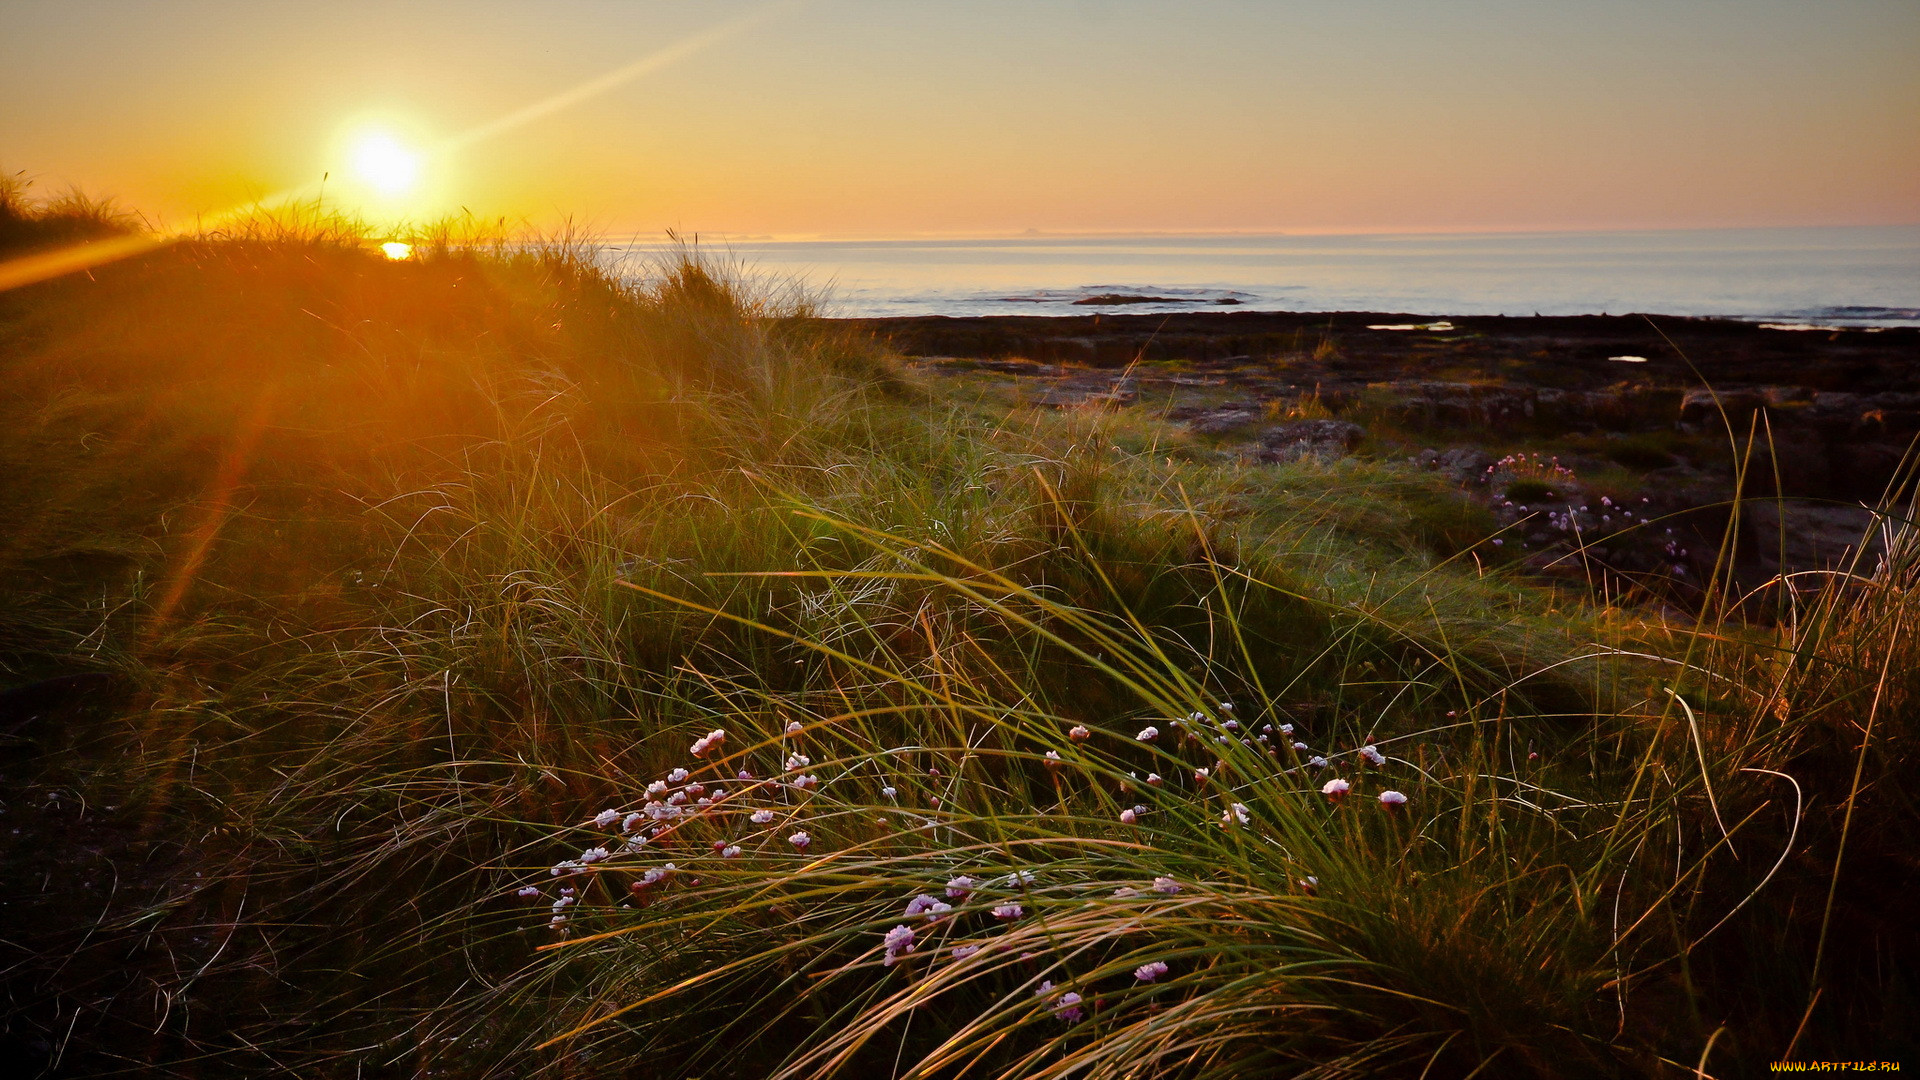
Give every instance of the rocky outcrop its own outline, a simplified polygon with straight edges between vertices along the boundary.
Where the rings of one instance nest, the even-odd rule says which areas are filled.
[[[1352,422],[1330,419],[1297,420],[1274,428],[1263,434],[1252,456],[1258,461],[1266,463],[1285,463],[1311,457],[1329,460],[1350,454],[1365,436],[1365,429]]]

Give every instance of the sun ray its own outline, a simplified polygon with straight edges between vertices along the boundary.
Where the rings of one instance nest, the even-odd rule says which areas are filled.
[[[659,70],[732,37],[806,1],[774,0],[764,5],[654,51],[630,63],[439,142],[424,154],[415,154],[389,135],[383,144],[370,135],[357,144],[354,165],[362,180],[389,195],[404,191],[414,183],[424,162],[529,124]],[[38,252],[0,263],[0,291],[48,280],[161,248],[207,228],[318,196],[322,189],[323,179],[292,187],[199,219],[192,229],[180,228],[136,236],[90,241],[51,251]]]

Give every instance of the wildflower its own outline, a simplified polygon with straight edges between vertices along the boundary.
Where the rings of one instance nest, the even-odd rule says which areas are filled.
[[[549,927],[554,930],[563,930],[568,922],[567,916],[563,914],[555,914],[550,920]]]
[[[550,875],[557,877],[584,869],[584,864],[575,860],[566,860],[557,864],[550,869]]]
[[[882,796],[890,800],[896,799],[898,793],[896,788],[889,786],[884,786],[880,792]]]
[[[603,829],[611,827],[613,823],[621,819],[621,815],[617,810],[607,809],[597,814],[593,820],[594,827]]]
[[[686,780],[689,774],[685,768],[676,767],[668,774],[667,779],[671,784],[679,784]]]
[[[1234,704],[1230,701],[1223,701],[1218,703],[1219,710],[1226,712],[1232,712],[1234,709]]]
[[[605,847],[595,846],[585,850],[580,857],[579,861],[583,864],[590,864],[604,860],[610,856],[610,852]]]
[[[1091,733],[1089,729],[1083,725],[1076,725],[1069,730],[1068,734],[1071,739],[1077,742],[1082,742],[1088,739]]]
[[[725,729],[716,729],[695,741],[690,748],[691,755],[697,758],[703,758],[711,751],[720,747],[726,737]]]
[[[1162,786],[1164,782],[1162,777],[1155,773],[1149,773],[1146,779],[1146,783],[1151,786],[1158,787]]]
[[[1326,758],[1322,756],[1316,755],[1308,759],[1307,765],[1318,770],[1328,766],[1328,762]]]
[[[1368,745],[1361,748],[1359,752],[1360,756],[1370,765],[1381,766],[1386,763],[1385,757],[1372,745]]]
[[[954,946],[950,953],[955,960],[963,960],[971,956],[980,951],[981,946],[977,945]]]
[[[1348,794],[1352,786],[1345,780],[1336,778],[1323,785],[1322,791],[1325,796],[1336,804]]]
[[[1295,741],[1291,745],[1294,751],[1302,753],[1307,752],[1310,748],[1307,743]]]
[[[1205,767],[1199,767],[1194,770],[1194,779],[1197,784],[1204,785],[1210,777],[1210,770]]]
[[[883,940],[886,954],[883,962],[883,966],[891,966],[901,955],[914,951],[914,930],[902,924],[885,933]]]
[[[817,788],[819,782],[817,776],[809,774],[805,774],[795,778],[793,782],[793,787],[802,790],[806,790]]]
[[[1138,895],[1138,890],[1128,886],[1121,886],[1116,888],[1112,894],[1114,898],[1129,898]]]
[[[1153,961],[1136,968],[1133,973],[1137,981],[1144,982],[1153,982],[1168,973],[1169,967],[1165,962]]]
[[[623,850],[630,854],[643,850],[648,842],[648,837],[639,833],[634,833],[628,837]]]
[[[756,824],[764,825],[773,821],[776,816],[774,810],[764,808],[754,811],[750,816],[750,821]]]
[[[688,793],[683,790],[674,793],[667,799],[667,805],[677,808],[684,805],[689,799]]]
[[[727,845],[722,849],[720,853],[723,859],[736,859],[742,854],[742,848],[738,845]]]
[[[1061,995],[1054,1007],[1055,1014],[1063,1021],[1069,1023],[1076,1023],[1083,1019],[1085,1013],[1080,1007],[1082,996],[1075,992],[1070,991]]]
[[[650,796],[658,796],[664,794],[668,791],[669,787],[668,783],[663,780],[657,780],[650,783],[645,792]]]
[[[1237,720],[1229,719],[1222,723],[1223,729],[1229,731],[1240,731],[1241,725]]]
[[[1393,790],[1382,791],[1378,798],[1380,804],[1387,809],[1393,809],[1405,804],[1409,800],[1404,794]]]
[[[970,894],[975,884],[972,878],[965,875],[960,875],[951,879],[946,883],[945,890],[947,896],[953,900],[965,900]]]
[[[1530,751],[1526,760],[1533,761],[1539,760],[1540,756],[1537,751]]]
[[[625,816],[621,823],[621,831],[624,833],[630,833],[634,831],[644,819],[644,815],[638,812],[633,812]]]
[[[933,895],[923,893],[915,896],[909,902],[904,913],[904,917],[911,918],[917,917],[927,912],[940,902]]]
[[[1024,913],[1022,906],[1017,903],[1005,903],[993,908],[992,913],[995,918],[1005,921],[1012,921],[1020,918]]]
[[[1134,809],[1129,808],[1121,811],[1119,815],[1119,819],[1122,824],[1133,825],[1137,823],[1138,815]]]
[[[541,895],[540,890],[535,886],[529,885],[518,890],[516,895],[523,899],[531,899],[536,898]]]
[[[1311,894],[1316,893],[1318,888],[1318,881],[1316,876],[1309,876],[1298,880],[1298,884],[1302,890]]]
[[[807,755],[797,752],[789,755],[785,763],[786,770],[791,771],[799,770],[811,764],[811,760]]]
[[[789,842],[797,849],[804,850],[811,844],[811,836],[806,831],[797,831],[788,837]]]
[[[1158,728],[1153,726],[1148,726],[1140,731],[1136,736],[1137,741],[1146,742],[1152,742],[1156,740],[1160,734]]]
[[[1178,894],[1182,888],[1179,883],[1170,877],[1158,876],[1153,879],[1152,887],[1153,892],[1169,895]]]
[[[1233,803],[1230,808],[1222,817],[1222,824],[1226,825],[1235,822],[1245,826],[1249,821],[1249,810],[1244,804]]]
[[[802,734],[804,729],[802,724],[797,721],[790,721],[786,726],[784,730],[785,734],[791,736],[798,736]]]
[[[1047,750],[1045,754],[1046,763],[1051,767],[1059,764],[1063,761],[1057,751]]]
[[[927,775],[931,777],[939,777],[941,773],[940,769],[936,766],[930,766],[927,771]]]
[[[738,780],[751,782],[755,779],[754,775],[749,769],[743,768],[737,772],[736,777]]]
[[[552,903],[551,910],[555,913],[560,913],[577,902],[577,898],[573,896],[561,896]]]

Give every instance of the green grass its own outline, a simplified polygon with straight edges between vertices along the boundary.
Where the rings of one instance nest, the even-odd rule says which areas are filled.
[[[1779,1056],[1860,1058],[1900,1053],[1914,931],[1898,914],[1917,814],[1898,782],[1912,739],[1914,546],[1900,522],[1888,564],[1833,579],[1778,628],[1614,608],[1529,584],[1486,556],[1490,521],[1427,474],[1366,460],[1246,467],[1208,461],[1137,415],[1001,411],[907,376],[882,349],[689,253],[638,285],[611,278],[579,241],[518,244],[448,229],[422,234],[413,262],[377,259],[352,225],[294,216],[242,225],[126,263],[0,295],[1,660],[12,683],[81,670],[114,673],[126,698],[40,730],[19,805],[84,804],[87,825],[29,816],[7,859],[38,945],[14,965],[13,1035],[45,1037],[75,1073],[530,1076],[1496,1076],[1739,1075]],[[679,767],[729,793],[628,852],[595,814],[640,811]],[[906,903],[964,873],[980,884],[937,923],[905,918]],[[887,966],[882,936],[910,924],[916,948]],[[550,868],[601,844],[618,853],[575,873]],[[693,759],[688,745],[714,728],[728,732],[718,757]],[[561,887],[576,889],[561,930],[548,927]],[[1355,788],[1339,805],[1320,793],[1337,776]]]

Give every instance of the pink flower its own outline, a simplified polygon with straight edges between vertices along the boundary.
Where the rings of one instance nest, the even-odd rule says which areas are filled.
[[[739,845],[728,845],[722,849],[720,853],[723,859],[737,859],[743,851]]]
[[[970,895],[975,882],[965,874],[952,878],[946,883],[945,890],[947,896],[953,900],[964,900]]]
[[[1236,802],[1232,804],[1229,810],[1223,814],[1222,821],[1223,826],[1237,822],[1243,826],[1249,822],[1249,811],[1247,806]]]
[[[1152,887],[1153,892],[1169,895],[1177,894],[1183,889],[1174,878],[1163,876],[1158,876],[1153,879]]]
[[[996,906],[992,911],[993,916],[1004,921],[1012,921],[1020,918],[1024,913],[1022,906],[1016,903],[1008,903]]]
[[[1119,815],[1119,819],[1122,824],[1133,825],[1137,823],[1138,815],[1132,808],[1121,810]]]
[[[1076,1023],[1083,1019],[1085,1013],[1080,1007],[1082,1000],[1082,996],[1075,992],[1070,991],[1061,995],[1054,1006],[1055,1014],[1063,1021],[1069,1023]]]
[[[1328,799],[1336,803],[1343,799],[1351,790],[1351,785],[1345,779],[1333,779],[1323,785],[1322,792]]]
[[[1157,773],[1149,773],[1145,782],[1151,786],[1158,787],[1163,786],[1164,782],[1163,778]]]
[[[537,887],[529,885],[517,891],[517,896],[523,899],[531,899],[539,897],[541,895],[540,891]]]
[[[902,924],[890,930],[884,936],[883,942],[886,954],[882,964],[890,967],[901,955],[914,951],[914,930]]]
[[[776,816],[774,810],[763,808],[753,812],[750,816],[750,820],[756,824],[767,824],[773,821]]]
[[[690,748],[691,755],[697,758],[705,758],[710,751],[719,748],[726,738],[726,733],[724,729],[716,729],[695,741]]]
[[[616,810],[606,809],[597,814],[593,820],[595,826],[603,829],[611,827],[615,822],[620,820],[622,815]]]
[[[803,725],[796,721],[791,721],[786,726],[784,730],[786,735],[793,736],[797,736],[803,733]]]
[[[1136,968],[1133,973],[1137,981],[1145,982],[1153,982],[1168,973],[1169,968],[1166,963],[1159,961],[1154,961]]]
[[[1136,736],[1137,741],[1146,742],[1152,742],[1156,740],[1160,734],[1158,728],[1153,726],[1148,726],[1140,731]]]
[[[1194,769],[1194,779],[1197,784],[1203,785],[1208,781],[1210,774],[1210,769],[1203,767]]]
[[[1378,796],[1378,800],[1383,807],[1391,810],[1403,805],[1408,801],[1408,797],[1402,793],[1392,790],[1384,791]]]
[[[1076,725],[1069,730],[1068,734],[1071,739],[1077,742],[1081,742],[1085,741],[1089,738],[1091,733],[1089,729],[1083,725]]]
[[[1372,744],[1360,748],[1359,754],[1369,765],[1380,766],[1386,763],[1385,757]]]
[[[792,834],[788,837],[789,842],[797,849],[804,850],[811,844],[811,836],[806,831],[799,831]]]

